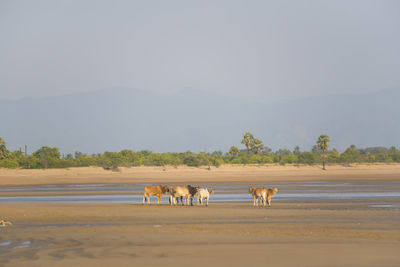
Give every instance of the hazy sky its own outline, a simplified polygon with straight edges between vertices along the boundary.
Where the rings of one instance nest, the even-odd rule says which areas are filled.
[[[215,91],[228,95],[260,100],[270,100],[339,93],[373,91],[400,86],[400,1],[320,1],[231,1],[97,1],[36,1],[0,0],[0,99],[10,99],[28,96],[46,96],[103,89],[117,86],[165,92],[172,92],[187,88]]]

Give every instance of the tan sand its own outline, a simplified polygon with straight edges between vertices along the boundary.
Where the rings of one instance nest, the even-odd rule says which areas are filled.
[[[180,166],[176,168],[172,167],[142,167],[122,168],[117,172],[108,170],[98,167],[91,167],[60,169],[34,170],[19,170],[0,169],[0,186],[11,185],[65,184],[88,183],[161,183],[181,182],[185,183],[208,182],[247,182],[296,181],[320,181],[324,180],[343,181],[398,181],[400,177],[400,164],[375,164],[371,165],[354,165],[350,167],[346,167],[341,165],[327,166],[328,171],[323,171],[320,166],[282,166],[276,165],[254,166],[238,166],[234,165],[230,166],[224,165],[218,168],[212,167],[210,171],[204,167],[200,168]]]
[[[14,222],[14,226],[0,229],[0,242],[12,241],[14,247],[30,240],[30,247],[5,250],[0,245],[0,264],[6,266],[107,266],[111,264],[115,266],[173,266],[189,264],[193,266],[264,266],[266,262],[272,266],[397,266],[400,261],[400,209],[367,208],[363,203],[346,203],[340,200],[333,203],[310,202],[306,203],[274,203],[271,208],[254,208],[250,203],[214,203],[207,207],[179,207],[121,204],[0,204],[1,215]]]
[[[210,207],[190,206],[147,205],[96,203],[0,203],[0,218],[13,222],[13,226],[0,228],[0,266],[161,266],[365,266],[400,266],[400,209],[372,207],[370,200],[273,201],[271,208],[254,208],[249,195],[249,202],[227,203],[213,203],[211,198]],[[319,180],[342,181],[367,181],[383,183],[400,183],[400,167],[396,165],[363,166],[350,167],[332,166],[325,172],[316,167],[273,166],[263,167],[225,167],[209,170],[190,168],[134,168],[124,169],[118,173],[95,168],[63,170],[0,170],[0,185],[16,185],[70,183],[182,182],[207,181],[226,183],[230,181],[254,182],[259,181],[302,181]]]

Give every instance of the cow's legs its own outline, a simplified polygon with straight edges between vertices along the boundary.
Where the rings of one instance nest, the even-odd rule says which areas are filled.
[[[206,201],[206,206],[208,206],[208,200],[209,198],[207,196]]]
[[[144,193],[143,198],[142,204],[144,204],[146,200],[146,193]]]
[[[178,202],[179,204],[179,197],[174,196],[170,196],[170,201],[171,205],[177,205]]]

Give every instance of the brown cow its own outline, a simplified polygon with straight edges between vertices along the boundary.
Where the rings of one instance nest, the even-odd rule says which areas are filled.
[[[261,197],[262,203],[264,207],[266,206],[266,202],[267,202],[269,207],[271,206],[271,198],[275,196],[275,195],[278,191],[278,189],[276,188],[272,188],[266,189],[264,188],[261,193]]]
[[[261,205],[265,207],[268,202],[268,206],[271,206],[271,198],[274,197],[278,190],[277,188],[270,188],[268,189],[264,187],[258,187],[260,188],[253,187],[249,187],[249,193],[251,193],[253,197],[253,204],[254,206],[258,206]],[[260,203],[260,205],[258,201],[259,199],[261,200]]]
[[[148,202],[150,205],[150,196],[154,196],[153,195],[157,196],[158,202],[159,205],[161,201],[162,202],[162,196],[169,192],[169,190],[168,186],[164,186],[160,185],[157,186],[145,186],[144,190],[143,203],[144,205],[146,198]]]
[[[259,205],[258,202],[261,197],[261,203],[262,201],[262,192],[267,188],[263,187],[258,188],[254,187],[249,187],[249,193],[252,194],[253,198],[253,204],[254,206],[258,206]]]

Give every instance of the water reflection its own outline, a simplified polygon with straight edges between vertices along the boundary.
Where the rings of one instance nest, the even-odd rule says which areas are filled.
[[[7,197],[0,197],[0,202],[23,202],[40,203],[38,202],[47,203],[83,202],[100,203],[142,203],[142,195],[124,195],[88,195],[58,196],[29,196]],[[358,199],[389,198],[400,198],[400,192],[381,192],[379,193],[279,193],[275,196],[274,201],[285,200],[295,200],[340,199]],[[252,199],[250,194],[214,194],[209,201],[216,202],[226,202],[249,201]],[[163,201],[168,202],[168,196],[164,196]],[[151,201],[155,203],[156,198],[152,197]]]
[[[335,182],[318,181],[314,182],[288,182],[262,183],[240,182],[224,183],[192,184],[204,187],[212,187],[216,193],[211,196],[211,202],[253,201],[248,192],[249,185],[253,186],[278,187],[279,191],[273,201],[288,200],[344,199],[388,198],[396,201],[400,201],[400,183],[385,183],[381,184],[377,183],[349,182]],[[0,187],[0,203],[19,202],[44,202],[51,203],[70,202],[137,203],[142,203],[142,194],[145,184],[137,183],[127,183],[125,184],[79,184],[57,185],[21,186]],[[168,195],[163,198],[163,202],[168,202]],[[31,194],[30,196],[24,196],[24,193]],[[154,196],[150,201],[155,202]],[[170,183],[167,185],[173,185],[176,183]]]

